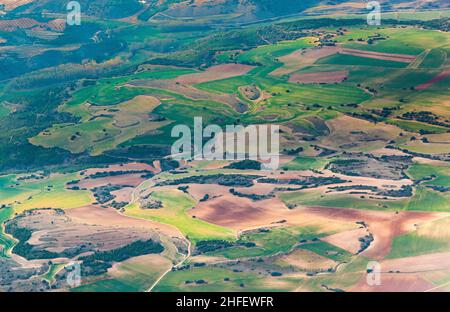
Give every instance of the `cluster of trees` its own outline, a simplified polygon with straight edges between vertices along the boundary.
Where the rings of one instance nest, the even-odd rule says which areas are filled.
[[[146,241],[137,241],[122,247],[108,251],[98,251],[89,256],[79,257],[82,262],[81,269],[83,276],[94,275],[99,275],[107,272],[114,262],[121,262],[133,257],[149,254],[155,254],[163,252],[164,248],[161,244],[150,239]]]
[[[234,162],[224,168],[228,169],[247,170],[261,170],[261,163],[258,161],[246,159],[238,162]]]
[[[348,182],[347,180],[344,180],[338,177],[321,177],[310,176],[306,177],[292,179],[285,179],[263,178],[258,180],[259,183],[281,184],[298,185],[310,188],[313,188],[324,185],[336,184]]]
[[[427,111],[420,111],[418,112],[407,112],[401,115],[400,118],[402,119],[411,120],[415,120],[421,122],[450,128],[450,123],[443,122],[439,121],[439,117],[431,112]]]
[[[236,191],[233,187],[232,189],[229,190],[232,195],[245,198],[248,198],[254,201],[264,200],[266,199],[273,198],[274,196],[272,193],[268,194],[262,194],[264,195],[256,194],[247,194]]]
[[[262,176],[252,175],[228,174],[211,174],[213,175],[208,175],[190,176],[175,180],[170,180],[164,181],[157,183],[157,186],[171,185],[190,184],[217,184],[225,186],[248,187],[253,186],[253,180],[261,177]]]

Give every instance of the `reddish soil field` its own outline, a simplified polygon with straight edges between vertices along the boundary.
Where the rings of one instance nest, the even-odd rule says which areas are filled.
[[[211,81],[224,79],[243,75],[250,71],[250,70],[254,68],[253,66],[238,64],[225,64],[211,67],[202,72],[191,74],[181,76],[175,79],[175,81],[182,84],[186,84],[191,85]]]
[[[442,218],[441,214],[403,211],[398,213],[392,212],[374,211],[337,208],[307,207],[302,210],[325,217],[336,220],[345,220],[353,222],[362,221],[367,225],[370,233],[374,236],[374,240],[366,250],[361,254],[372,259],[382,259],[390,252],[393,239],[398,236],[407,232],[415,229],[415,225],[420,223]]]
[[[352,49],[344,49],[339,53],[343,54],[355,56],[375,59],[393,61],[398,62],[409,63],[415,60],[417,58],[413,55],[399,54],[384,53],[378,52],[374,52]]]
[[[142,173],[136,174],[128,174],[98,178],[92,179],[93,178],[85,179],[81,180],[77,185],[81,188],[91,189],[96,187],[105,185],[109,184],[116,185],[137,186],[146,179],[142,178]]]
[[[126,227],[146,229],[152,229],[167,235],[170,237],[174,237],[183,238],[182,234],[176,228],[169,225],[147,220],[129,217],[121,214],[112,208],[103,208],[92,205],[67,210],[65,214],[76,222],[93,225],[105,226]]]
[[[436,253],[417,256],[395,259],[388,259],[381,262],[381,267],[383,272],[387,272],[391,271],[405,273],[412,273],[430,271],[442,270],[446,270],[450,269],[450,252],[445,252],[443,253]]]
[[[359,228],[352,230],[346,231],[328,236],[323,239],[322,240],[339,247],[353,254],[357,254],[360,249],[361,245],[359,238],[363,237],[369,233],[367,229],[363,228]]]
[[[344,70],[345,71],[325,72],[310,73],[298,74],[294,74],[289,78],[289,82],[298,83],[302,83],[306,84],[311,83],[325,83],[329,84],[343,82],[348,76],[348,71]]]
[[[450,70],[445,70],[447,71],[444,71],[429,81],[416,87],[415,89],[420,91],[423,90],[427,89],[432,86],[432,85],[441,81],[450,76]]]
[[[358,283],[358,284],[351,288],[350,291],[359,292],[422,292],[430,289],[435,286],[419,276],[412,274],[398,274],[382,273],[380,279],[381,285],[368,285],[366,274]]]

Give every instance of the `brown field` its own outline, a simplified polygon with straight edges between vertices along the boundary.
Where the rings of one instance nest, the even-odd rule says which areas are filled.
[[[117,248],[128,244],[137,240],[144,240],[153,239],[158,240],[158,234],[150,228],[124,227],[120,227],[116,225],[94,225],[78,222],[64,214],[59,214],[52,210],[35,210],[31,213],[28,213],[25,217],[21,217],[16,221],[20,227],[33,230],[33,233],[28,243],[40,249],[55,252],[61,252],[68,248],[78,247],[82,244],[88,245],[96,250],[108,250]]]
[[[393,149],[392,149],[384,148],[384,147],[379,149],[371,151],[372,154],[375,155],[379,156],[386,155],[406,156],[409,155],[399,150]]]
[[[397,62],[410,63],[416,59],[416,56],[403,54],[397,54],[377,52],[373,52],[361,50],[343,48],[339,53],[342,54],[368,58],[383,60],[393,61]]]
[[[197,100],[207,100],[226,104],[237,110],[238,112],[242,112],[246,110],[247,105],[238,98],[236,94],[222,94],[212,93],[205,91],[197,89],[189,84],[185,84],[178,82],[174,80],[137,80],[125,85],[131,87],[148,87],[167,90],[180,94],[190,99]]]
[[[290,75],[289,82],[306,84],[315,83],[324,83],[328,84],[337,83],[344,81],[348,76],[348,70],[342,70],[344,71],[326,72],[308,73],[296,74]]]
[[[255,67],[252,66],[239,64],[224,64],[222,65],[213,66],[208,68],[202,72],[191,74],[181,76],[175,79],[176,82],[183,84],[192,85],[216,80],[220,80],[244,75]]]
[[[191,196],[197,200],[198,200],[202,199],[207,193],[210,197],[210,198],[219,197],[229,193],[229,187],[219,185],[215,184],[189,184],[189,188],[188,191]],[[173,188],[171,187],[169,186],[169,188]]]
[[[416,274],[405,274],[385,273],[381,273],[381,284],[372,286],[368,285],[367,281],[367,277],[365,276],[354,286],[349,289],[349,291],[362,292],[422,292],[430,289],[435,286]]]
[[[367,226],[370,233],[374,236],[374,240],[368,249],[361,254],[372,259],[382,259],[390,252],[392,241],[397,236],[416,229],[416,225],[420,225],[426,222],[442,218],[443,214],[402,211],[398,213],[394,212],[372,211],[364,210],[364,211],[352,209],[313,207],[306,207],[301,209],[311,214],[328,218],[334,222],[337,220],[344,220],[348,222],[359,222],[363,221]]]
[[[287,255],[283,256],[275,262],[284,265],[289,265],[294,266],[302,270],[313,271],[321,270],[325,271],[331,268],[335,268],[337,264],[335,261],[319,255],[313,252],[307,250],[297,249]]]
[[[284,65],[270,73],[272,75],[286,75],[292,73],[310,65],[313,65],[316,61],[320,59],[337,53],[343,49],[340,47],[336,47],[326,46],[328,47],[317,48],[319,47],[303,50],[299,50],[292,53],[286,56],[280,57],[279,60],[280,62],[284,63]]]
[[[111,208],[103,208],[91,205],[67,210],[66,213],[71,219],[79,223],[101,226],[105,226],[128,227],[146,229],[157,231],[171,237],[184,238],[179,230],[172,226],[148,220],[129,217],[122,214]]]
[[[432,86],[432,85],[441,81],[450,76],[450,70],[446,70],[444,71],[429,81],[416,87],[415,89],[420,91],[423,90],[427,89]]]
[[[12,10],[16,8],[34,1],[35,0],[2,0],[2,4],[6,5],[5,6],[5,10],[7,11]]]
[[[131,200],[132,199],[131,196],[134,190],[135,189],[130,187],[126,187],[112,192],[110,193],[115,196],[116,196],[114,200],[117,202],[125,202],[129,203]]]
[[[79,186],[81,188],[91,189],[97,187],[109,184],[116,185],[137,186],[146,179],[142,177],[142,173],[136,173],[134,174],[127,174],[97,178],[92,179],[92,178],[82,180],[75,185]]]
[[[423,236],[441,239],[442,238],[450,238],[450,217],[440,219],[433,222],[428,223],[421,226],[419,228],[417,231],[418,236]]]
[[[330,130],[330,134],[325,137],[320,141],[320,145],[322,145],[336,149],[336,148],[345,150],[366,148],[377,149],[384,147],[385,143],[386,142],[396,138],[402,131],[396,126],[385,124],[378,124],[376,125],[368,121],[348,116],[340,116],[326,122],[326,124]]]
[[[195,208],[189,211],[189,214],[205,221],[239,231],[266,226],[274,226],[280,224],[298,226],[317,226],[325,231],[332,232],[353,229],[358,226],[344,219],[338,220],[331,220],[326,215],[325,217],[302,209],[288,209],[280,199],[274,198],[257,201],[253,201],[249,199],[235,196],[227,192],[222,196],[210,199],[208,201],[198,203]]]
[[[450,252],[445,252],[443,253],[436,253],[404,258],[382,260],[381,265],[382,271],[384,272],[395,271],[393,272],[399,271],[403,273],[412,273],[430,271],[442,270],[446,270],[450,269]]]
[[[113,267],[108,270],[108,276],[115,278],[121,279],[126,281],[129,280],[136,282],[142,287],[142,291],[147,289],[167,270],[172,267],[173,263],[169,258],[159,254],[150,254],[136,257],[127,260],[123,262],[114,264]]]
[[[273,190],[280,185],[278,185],[266,183],[261,183],[255,182],[254,186],[239,188],[240,187],[233,188],[237,191],[244,194],[249,194],[266,195],[273,191]]]
[[[324,238],[322,240],[339,247],[353,254],[357,254],[360,249],[361,245],[359,239],[364,236],[369,234],[368,230],[362,227],[357,229],[346,231],[331,235]]]
[[[411,141],[407,143],[404,147],[415,152],[431,154],[445,154],[450,153],[450,142],[434,143],[425,143],[419,140],[415,140],[417,141]]]
[[[228,194],[200,203],[188,213],[206,221],[212,223],[236,230],[240,230],[245,228],[265,225],[281,221],[283,220],[283,216],[277,214],[276,211],[288,210],[281,201],[277,199],[272,199],[256,202],[252,202],[250,199],[237,197],[230,194]]]
[[[52,20],[47,23],[42,23],[30,18],[19,18],[12,20],[0,20],[0,30],[8,32],[14,31],[18,29],[28,29],[33,28],[33,31],[35,28],[42,31],[45,30],[60,31],[64,31],[66,25],[65,20],[59,19]]]

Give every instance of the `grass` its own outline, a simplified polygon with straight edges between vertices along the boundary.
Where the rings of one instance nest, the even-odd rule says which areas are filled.
[[[295,283],[290,281],[286,278],[277,278],[261,276],[255,273],[241,272],[234,272],[228,269],[213,267],[202,267],[200,268],[192,268],[187,270],[171,272],[167,274],[163,280],[155,287],[154,291],[159,292],[183,292],[187,291],[194,292],[224,292],[265,291],[286,291],[291,290],[295,287]],[[197,280],[204,280],[208,284],[196,284],[194,283],[186,284],[186,281],[195,281]],[[224,281],[226,277],[230,281]]]
[[[0,181],[7,187],[0,189],[0,201],[0,205],[6,205],[11,204],[15,213],[20,213],[26,210],[37,208],[57,208],[66,209],[80,207],[92,203],[94,200],[89,191],[77,190],[79,191],[65,189],[66,183],[79,178],[78,174],[74,173],[66,174],[53,174],[44,179],[33,181],[29,181],[25,180],[16,182],[14,176],[3,177]]]
[[[426,188],[422,186],[418,186],[414,195],[409,202],[406,208],[407,210],[418,211],[441,212],[450,212],[450,194],[436,191]]]
[[[297,157],[282,167],[282,170],[319,170],[324,168],[329,161],[329,160],[324,159],[316,157],[298,156]]]
[[[443,65],[447,58],[447,52],[444,50],[439,48],[435,48],[430,51],[422,62],[419,67],[422,68],[439,68]]]
[[[302,240],[306,240],[325,236],[327,234],[322,232],[317,227],[288,227],[286,228],[276,228],[272,229],[268,232],[263,232],[246,234],[241,237],[238,242],[241,243],[246,243],[250,242],[255,243],[256,247],[248,247],[238,246],[215,252],[207,253],[211,256],[222,256],[228,259],[236,259],[246,257],[258,257],[267,256],[279,253],[287,253],[297,244]]]
[[[7,116],[10,112],[10,110],[4,106],[4,105],[0,103],[0,119],[1,119]]]
[[[396,126],[404,130],[411,132],[419,133],[421,129],[422,130],[428,131],[430,133],[437,133],[435,134],[443,133],[447,132],[447,129],[443,127],[431,125],[419,122],[395,119],[389,119],[387,122]]]
[[[111,105],[107,110],[103,107],[89,106],[85,106],[89,113],[89,118],[83,118],[82,122],[74,124],[59,125],[55,125],[51,128],[47,129],[46,133],[42,133],[30,140],[33,144],[47,147],[61,147],[73,153],[82,153],[87,151],[92,155],[98,155],[107,150],[113,149],[118,145],[145,133],[159,128],[169,123],[169,121],[155,122],[149,121],[149,114],[159,105],[159,101],[150,97],[137,97],[129,101],[121,103],[117,105]]]
[[[370,210],[386,210],[390,211],[397,210],[403,210],[407,203],[407,200],[402,199],[398,200],[375,200],[342,194],[335,194],[329,195],[314,191],[301,191],[297,192],[293,192],[280,194],[280,199],[284,201],[288,205],[320,206],[324,207],[339,208],[367,209]]]
[[[414,232],[412,233],[408,233],[394,238],[392,245],[391,251],[385,258],[399,258],[416,256],[431,253],[449,251],[450,249],[450,242],[448,238],[433,238],[419,235]]]
[[[8,251],[11,250],[15,243],[15,241],[5,234],[4,231],[3,224],[11,217],[13,213],[13,209],[11,208],[1,208],[0,211],[0,257],[8,257]]]
[[[149,255],[129,259],[117,265],[116,269],[109,271],[102,279],[87,283],[78,287],[71,289],[74,292],[141,292],[147,290],[161,275],[163,271],[171,266],[171,261],[158,255]],[[160,258],[164,260],[161,262]]]
[[[447,45],[449,42],[449,38],[443,33],[438,31],[421,29],[410,27],[412,28],[400,28],[402,29],[393,28],[377,29],[377,32],[389,38],[385,39],[387,40],[376,41],[372,44],[358,43],[354,42],[345,44],[345,47],[371,51],[388,53],[418,55],[426,49],[439,47]],[[369,28],[361,29],[349,28],[351,31],[347,34],[338,38],[339,41],[344,42],[351,38],[355,40],[359,38],[362,38],[366,40],[375,32]]]
[[[445,166],[441,166],[421,164],[416,163],[411,166],[408,170],[408,174],[415,180],[419,180],[432,175],[436,176],[432,181],[428,181],[423,184],[426,185],[450,186],[450,168]]]
[[[405,63],[392,61],[367,58],[357,56],[340,54],[336,54],[324,58],[317,61],[316,64],[326,64],[347,65],[370,66],[378,67],[397,68],[404,68],[409,64]]]
[[[30,139],[30,143],[48,148],[53,147],[59,147],[74,153],[82,153],[87,151],[92,155],[98,155],[136,137],[163,126],[170,122],[150,122],[147,115],[158,106],[151,103],[144,103],[134,98],[138,96],[151,94],[153,90],[146,88],[132,88],[123,85],[133,80],[140,79],[171,79],[184,74],[195,73],[192,69],[157,68],[150,71],[141,71],[124,77],[108,78],[96,80],[95,84],[76,91],[68,102],[59,107],[59,111],[71,114],[76,117],[81,118],[80,122],[72,124],[55,124],[38,135]],[[117,126],[117,119],[132,119],[127,127]],[[111,109],[117,111],[117,113],[111,113]],[[80,134],[73,138],[76,133]]]
[[[103,279],[92,283],[84,285],[79,286],[70,290],[73,292],[138,292],[139,288],[132,284],[127,283],[123,281],[116,279]]]
[[[193,198],[179,190],[165,190],[152,193],[153,198],[162,202],[164,207],[165,208],[152,210],[150,209],[144,210],[139,208],[137,204],[134,204],[127,207],[126,212],[127,215],[140,218],[153,220],[159,222],[172,225],[176,227],[194,243],[199,240],[212,239],[222,239],[231,240],[235,239],[234,232],[226,228],[211,224],[201,220],[190,217],[187,213],[196,203]]]
[[[335,261],[342,262],[346,262],[350,260],[352,254],[340,248],[323,241],[319,241],[319,242],[304,244],[298,247],[301,249],[308,250],[313,252],[317,254]]]
[[[42,278],[46,280],[49,284],[53,284],[55,281],[55,276],[65,265],[66,264],[58,263],[52,263],[50,266],[48,271],[43,275],[42,274]]]

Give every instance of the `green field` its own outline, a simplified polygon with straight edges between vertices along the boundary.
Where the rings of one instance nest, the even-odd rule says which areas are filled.
[[[198,268],[182,271],[170,272],[157,286],[153,291],[160,292],[189,291],[197,292],[212,291],[218,291],[222,292],[231,291],[239,292],[250,291],[287,291],[295,286],[295,282],[289,282],[289,279],[267,277],[263,277],[257,274],[244,272],[237,273],[226,269],[210,267]],[[286,283],[277,283],[272,286],[271,280],[286,280]],[[194,281],[202,280],[208,282],[205,284],[196,284]],[[192,283],[186,283],[186,281],[193,281]],[[225,281],[226,277],[230,281]]]
[[[407,66],[407,63],[398,62],[392,61],[367,58],[356,56],[350,55],[336,54],[331,56],[324,58],[318,61],[317,64],[323,64],[346,65],[369,66],[377,67],[398,68],[403,68]]]
[[[390,211],[397,210],[403,210],[408,203],[406,199],[394,200],[377,200],[366,198],[362,198],[355,196],[342,194],[330,195],[323,194],[315,191],[301,191],[297,192],[284,193],[279,196],[287,205],[297,205],[330,207],[359,209],[378,210]]]
[[[231,230],[196,219],[186,214],[195,205],[195,201],[188,195],[180,191],[159,191],[153,193],[151,196],[163,203],[164,208],[155,210],[141,210],[137,204],[130,205],[126,210],[127,215],[144,219],[148,219],[172,225],[177,228],[193,242],[206,239],[225,239],[232,240],[234,236]]]
[[[12,217],[13,212],[12,208],[1,208],[0,211],[0,257],[6,257],[10,255],[6,254],[11,250],[15,243],[16,242],[4,233],[4,228],[3,226],[5,221]]]
[[[450,186],[450,168],[445,166],[438,166],[419,164],[414,164],[409,168],[408,172],[411,177],[416,180],[422,179],[428,177],[434,176],[431,181],[425,181],[424,184],[427,185]]]
[[[78,191],[65,189],[66,183],[77,179],[79,174],[55,174],[45,179],[34,181],[23,180],[18,183],[14,181],[12,176],[3,177],[0,181],[7,182],[8,186],[0,190],[1,197],[0,201],[0,205],[6,205],[11,204],[15,213],[20,213],[26,210],[36,208],[58,208],[65,209],[79,207],[86,205],[93,202],[93,198],[89,191]]]
[[[340,262],[348,262],[352,255],[348,252],[342,249],[328,243],[321,241],[319,242],[301,245],[299,248],[301,249],[308,250],[327,258]]]
[[[407,206],[407,210],[430,211],[443,211],[450,212],[450,194],[446,193],[443,193],[422,187],[417,187],[416,191],[414,195],[409,202]]]
[[[324,159],[319,159],[316,157],[314,157],[298,156],[290,162],[283,166],[282,169],[285,170],[319,170],[324,168],[325,166],[329,161],[330,160]]]
[[[446,62],[447,58],[447,53],[445,50],[438,48],[434,48],[436,49],[433,49],[428,53],[426,57],[420,65],[420,68],[438,68],[440,67]]]
[[[267,256],[279,253],[288,253],[298,243],[303,240],[308,240],[325,236],[327,234],[314,227],[306,227],[302,228],[290,227],[278,228],[271,229],[267,232],[244,234],[237,242],[240,246],[231,247],[221,251],[206,253],[211,256],[222,256],[228,259],[235,259],[251,257],[258,257]],[[245,243],[252,243],[256,246],[250,247],[245,247]]]
[[[429,253],[441,252],[450,251],[450,244],[448,238],[443,238],[439,239],[422,236],[420,236],[415,233],[409,233],[396,237],[393,241],[392,248],[390,252],[387,256],[389,259],[396,258],[409,257],[421,255]]]
[[[0,257],[6,274],[0,276],[0,291],[37,290],[87,292],[144,292],[157,282],[152,291],[224,291],[233,292],[258,291],[335,292],[366,289],[367,261],[429,255],[433,266],[433,253],[450,252],[450,153],[449,144],[450,122],[450,77],[439,78],[450,69],[450,41],[448,20],[450,13],[444,0],[400,1],[385,6],[380,26],[368,26],[365,4],[350,1],[282,0],[160,1],[98,0],[83,7],[83,24],[73,27],[63,24],[67,11],[53,0],[39,1],[17,1],[0,9]],[[175,126],[184,125],[193,130],[196,117],[202,117],[203,128],[216,124],[223,130],[232,125],[279,125],[279,152],[282,165],[275,171],[256,170],[261,164],[243,162],[249,168],[232,169],[225,167],[238,161],[173,161],[171,148],[177,138],[171,136]],[[65,224],[52,231],[40,226],[48,219],[27,211],[43,209],[70,209],[66,216],[76,230],[64,232],[68,244],[81,240],[84,228],[97,226],[95,250],[83,243],[66,250],[56,237]],[[406,281],[420,292],[426,281],[436,286],[450,281],[445,263],[440,269],[394,277],[378,289],[402,291]],[[108,239],[118,226],[132,249],[145,235],[161,244],[163,252],[127,258]],[[72,289],[63,283],[64,264],[77,260],[84,261],[82,285]],[[16,240],[5,234],[5,222],[20,244],[14,253],[33,256],[34,262],[10,256]],[[86,179],[97,179],[99,187],[82,187]],[[389,227],[386,238],[375,229],[381,225]],[[209,139],[193,131],[195,143]],[[369,245],[369,250],[352,254],[353,249]],[[350,55],[344,49],[355,49],[363,53]],[[59,259],[42,259],[60,252]],[[409,222],[417,216],[424,217],[415,224]],[[381,52],[389,55],[370,55],[364,52]],[[92,215],[82,216],[87,206]],[[387,256],[383,246],[392,246]],[[376,244],[368,242],[368,232]],[[93,251],[94,257],[81,258]]]

